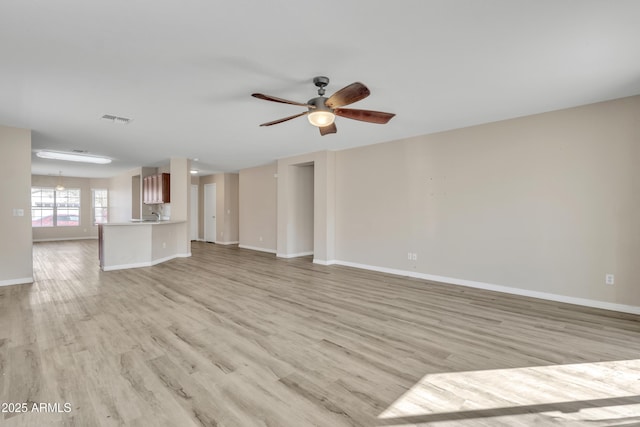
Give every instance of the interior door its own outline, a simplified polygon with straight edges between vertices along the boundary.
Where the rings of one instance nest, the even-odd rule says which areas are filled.
[[[191,241],[198,240],[198,231],[199,227],[198,216],[198,185],[191,185],[191,201],[190,224],[190,236]]]
[[[216,184],[205,184],[204,189],[204,225],[205,241],[210,242],[216,242]]]

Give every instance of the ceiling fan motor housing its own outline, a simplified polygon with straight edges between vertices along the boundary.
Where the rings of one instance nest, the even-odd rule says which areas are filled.
[[[333,112],[333,109],[330,108],[326,106],[326,101],[328,98],[326,97],[321,96],[310,99],[307,103],[307,104],[313,107],[309,107],[309,111],[324,111]]]

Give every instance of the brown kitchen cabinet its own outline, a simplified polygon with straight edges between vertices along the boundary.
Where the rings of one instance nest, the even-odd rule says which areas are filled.
[[[170,173],[161,173],[154,175],[144,177],[143,182],[143,204],[153,204],[170,203]]]

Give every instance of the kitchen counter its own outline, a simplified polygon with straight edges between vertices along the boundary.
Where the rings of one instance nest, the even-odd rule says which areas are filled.
[[[104,271],[152,266],[179,257],[191,257],[190,249],[185,247],[179,236],[184,236],[188,225],[187,221],[173,220],[153,221],[136,221],[99,224],[99,249],[100,267]]]

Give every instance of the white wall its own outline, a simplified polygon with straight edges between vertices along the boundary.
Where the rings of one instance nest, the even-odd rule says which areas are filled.
[[[139,210],[138,208],[133,209],[132,193],[133,195],[132,184],[132,177],[137,176],[145,177],[142,173],[142,168],[136,168],[122,174],[112,177],[109,181],[109,218],[110,222],[125,222],[130,220]],[[143,217],[146,212],[142,212]]]
[[[227,173],[225,176],[225,208],[224,212],[225,218],[225,241],[228,242],[239,243],[239,174],[235,173]]]
[[[190,167],[190,161],[185,158],[172,158],[170,162],[170,169],[171,219],[173,220],[186,222],[175,227],[175,233],[177,252],[181,254],[191,254],[190,237],[190,222],[191,218],[190,211],[191,184]]]
[[[516,291],[527,291],[593,301],[640,307],[640,292],[637,285],[640,274],[640,167],[640,96],[618,100],[338,152],[336,158],[336,259],[343,262],[423,274],[450,282],[504,286]],[[616,285],[604,284],[606,273],[615,273]],[[407,260],[408,252],[417,253],[417,260]]]
[[[33,279],[31,209],[31,134],[29,130],[0,126],[0,247],[0,286],[25,283],[31,283]],[[17,216],[13,214],[15,209],[22,210],[23,216]]]
[[[239,176],[239,239],[240,247],[250,248],[267,252],[276,252],[277,203],[277,164],[273,163],[268,165],[241,170]]]
[[[291,165],[313,162],[315,167],[314,226],[314,262],[338,263],[441,281],[630,312],[640,313],[640,292],[636,282],[640,274],[637,258],[640,251],[640,182],[640,95],[596,104],[336,152],[315,153],[278,160],[277,193],[264,188],[261,176],[252,169],[240,171],[241,241],[251,248],[270,226],[244,211],[246,205],[254,212],[265,210],[277,199],[277,251],[284,256],[290,254],[288,230],[291,199],[288,189]],[[615,274],[615,285],[606,285],[604,278],[607,273]],[[258,193],[269,200],[248,201]],[[408,253],[416,254],[416,260],[408,259]]]

